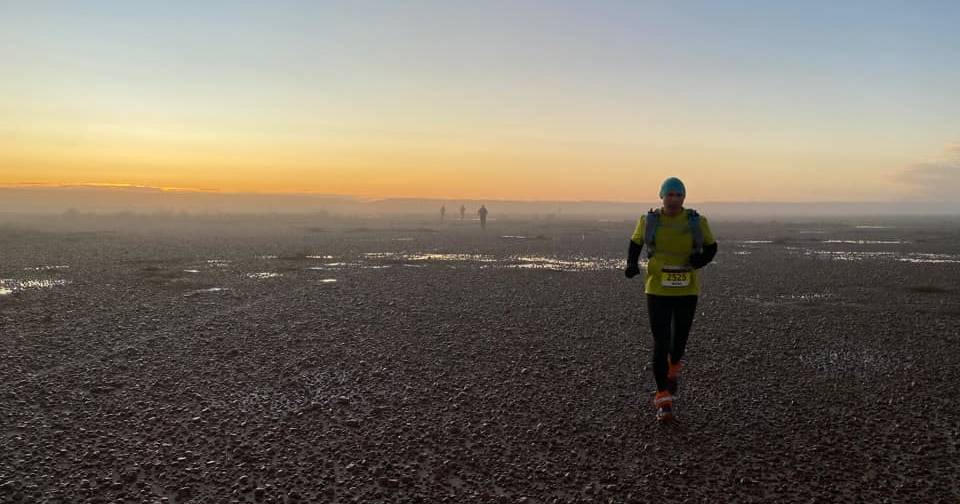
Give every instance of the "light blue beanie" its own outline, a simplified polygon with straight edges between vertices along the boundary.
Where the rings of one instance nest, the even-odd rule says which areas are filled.
[[[660,198],[664,198],[671,191],[679,193],[686,195],[685,187],[682,181],[679,178],[673,177],[668,178],[662,183],[659,194]]]

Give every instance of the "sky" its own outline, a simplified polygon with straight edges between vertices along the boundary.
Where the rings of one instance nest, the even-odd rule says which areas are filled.
[[[412,1],[284,2],[45,2],[0,2],[0,185],[124,185],[233,192],[346,194],[367,197],[400,197],[545,200],[645,201],[655,199],[661,180],[677,175],[686,181],[689,201],[877,201],[954,200],[960,183],[960,2],[719,2]]]

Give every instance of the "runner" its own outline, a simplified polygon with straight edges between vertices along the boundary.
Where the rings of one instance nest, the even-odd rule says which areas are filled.
[[[697,271],[712,261],[717,251],[717,245],[705,217],[692,210],[683,207],[686,194],[685,186],[679,178],[671,177],[663,182],[659,193],[663,206],[657,210],[652,210],[640,218],[629,244],[626,277],[632,278],[640,273],[639,260],[641,251],[646,245],[648,261],[645,280],[645,287],[650,325],[654,340],[652,363],[657,387],[654,403],[657,410],[657,420],[663,422],[671,420],[673,416],[673,400],[677,392],[685,347],[695,314],[700,287]]]
[[[484,229],[486,228],[486,223],[488,212],[488,211],[485,206],[486,205],[481,205],[480,209],[478,211],[479,219],[480,217],[481,228]]]

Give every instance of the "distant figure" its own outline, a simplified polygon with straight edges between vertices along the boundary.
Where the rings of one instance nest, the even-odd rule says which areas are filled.
[[[446,210],[445,205],[442,205],[440,210],[441,222],[444,221]]]
[[[650,327],[654,338],[652,365],[657,391],[654,398],[657,422],[665,422],[673,419],[672,405],[677,392],[685,347],[694,318],[700,289],[697,270],[711,262],[717,251],[717,245],[706,218],[695,211],[683,207],[686,193],[684,183],[672,176],[663,182],[659,193],[663,207],[641,216],[629,243],[626,277],[632,278],[640,273],[639,260],[641,251],[646,245],[648,261],[645,278],[645,289]]]
[[[481,224],[482,229],[485,229],[486,225],[486,220],[488,212],[488,211],[485,207],[485,205],[482,205],[478,211],[478,214],[480,218]]]
[[[461,205],[460,210],[460,220],[463,221],[465,217],[466,207],[463,205]]]

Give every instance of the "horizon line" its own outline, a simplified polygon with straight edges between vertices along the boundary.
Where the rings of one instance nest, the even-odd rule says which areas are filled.
[[[93,182],[62,184],[38,182],[17,182],[13,183],[0,183],[0,189],[96,189],[114,191],[144,191],[162,193],[182,193],[231,196],[306,196],[338,198],[350,198],[362,203],[369,203],[410,200],[433,201],[441,202],[452,201],[468,202],[473,201],[493,201],[507,203],[593,203],[616,204],[650,204],[656,200],[633,200],[561,199],[516,199],[497,197],[447,197],[405,196],[367,196],[359,194],[327,193],[322,192],[296,191],[259,192],[255,191],[227,191],[215,188],[199,188],[168,186],[154,186],[138,184]],[[818,200],[814,201],[776,200],[703,200],[698,204],[769,204],[792,205],[841,204],[857,205],[862,204],[895,204],[918,203],[914,200]],[[927,204],[951,204],[951,200],[931,200],[920,202]]]

